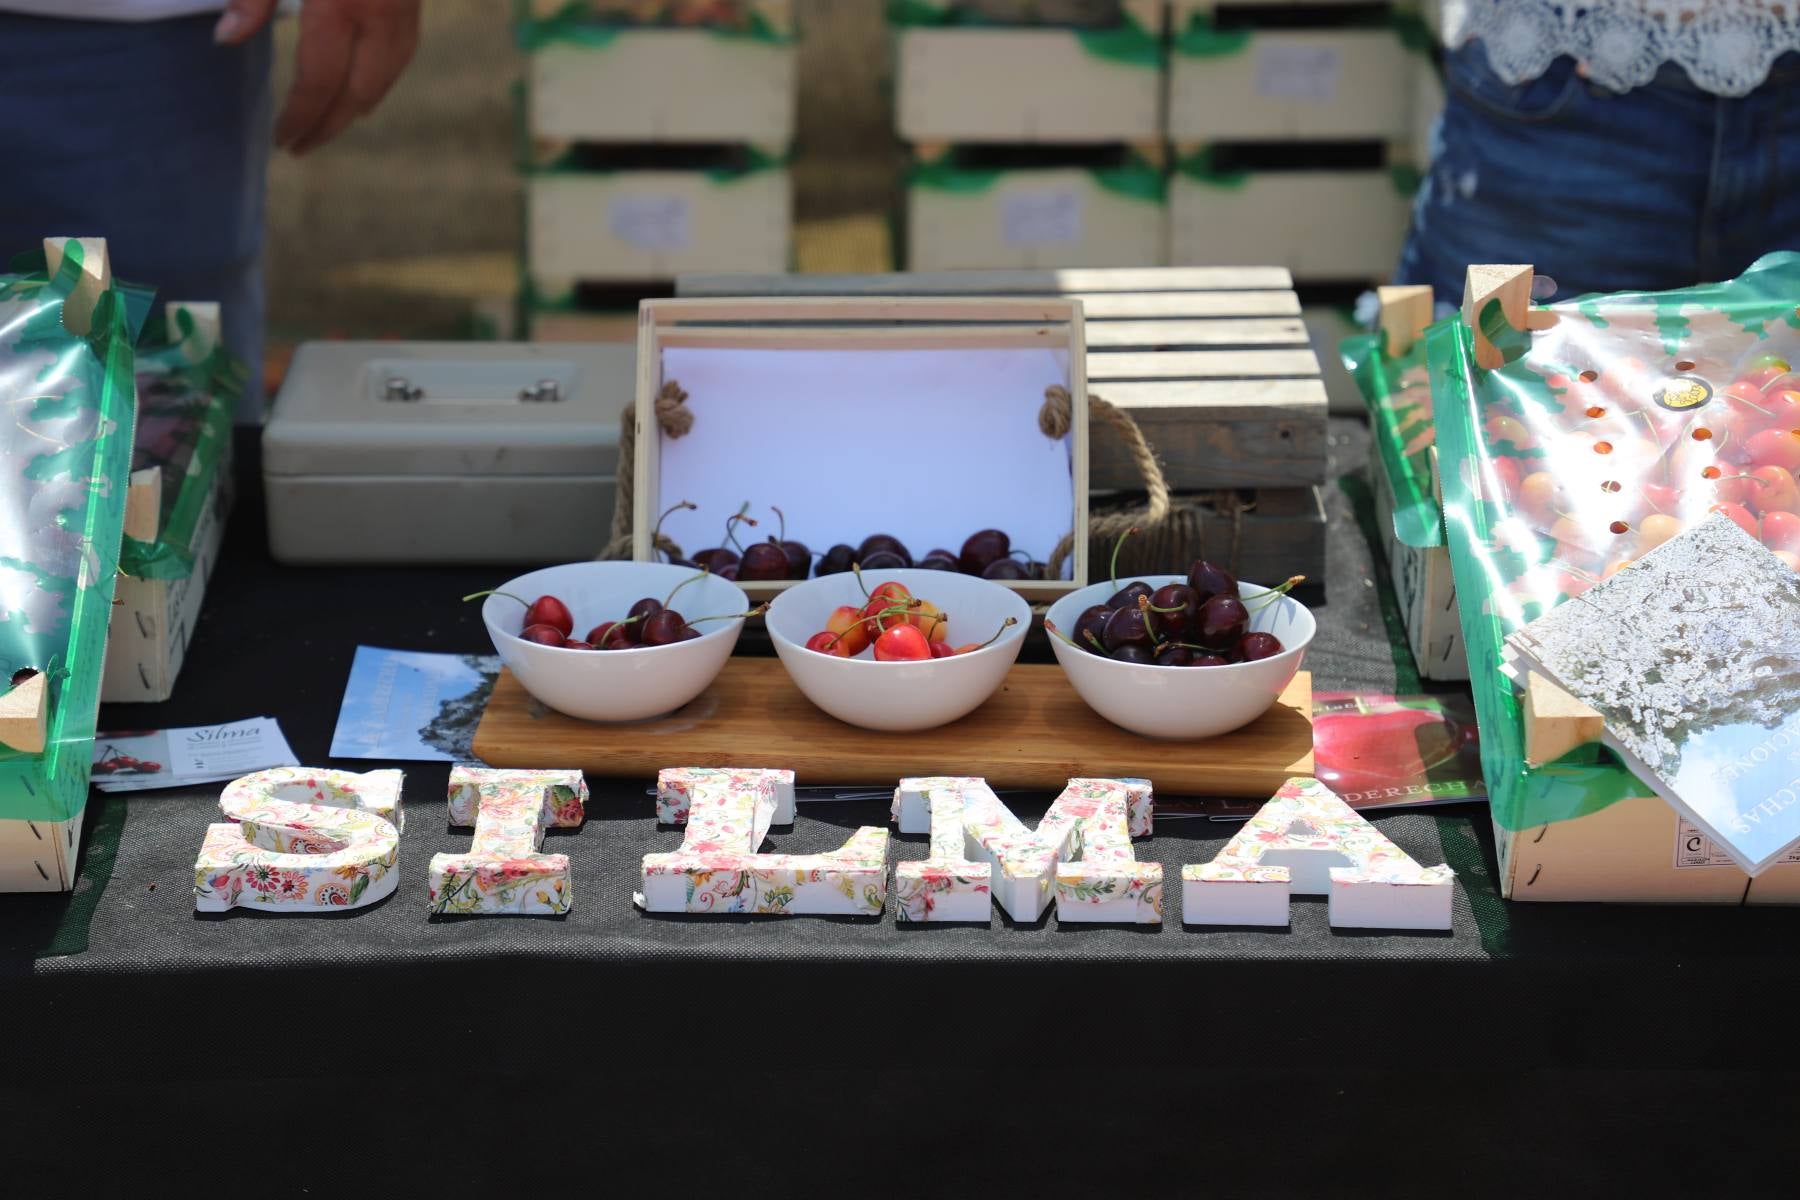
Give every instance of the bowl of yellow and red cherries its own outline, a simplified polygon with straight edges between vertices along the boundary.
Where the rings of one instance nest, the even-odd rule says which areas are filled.
[[[1198,739],[1231,732],[1257,719],[1273,705],[1297,672],[1317,628],[1310,610],[1287,594],[1300,576],[1273,588],[1238,580],[1221,566],[1201,559],[1184,575],[1141,576],[1121,585],[1114,579],[1072,592],[1053,605],[1044,619],[1054,653],[1080,697],[1101,716],[1132,732],[1157,738]]]
[[[922,568],[854,569],[817,577],[782,591],[769,606],[765,622],[778,656],[798,688],[821,710],[849,724],[883,732],[910,732],[942,726],[976,709],[998,689],[1019,655],[1032,613],[1016,591],[979,576]]]

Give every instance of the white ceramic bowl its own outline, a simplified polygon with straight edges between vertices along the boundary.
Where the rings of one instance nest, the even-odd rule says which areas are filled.
[[[482,617],[501,659],[530,694],[548,706],[573,717],[596,721],[636,721],[673,711],[700,695],[720,672],[738,640],[744,619],[703,622],[701,637],[664,646],[605,651],[576,650],[542,645],[518,637],[525,609],[514,600],[494,594],[483,602]],[[656,563],[596,561],[549,567],[511,579],[497,589],[530,601],[549,593],[567,605],[575,622],[576,639],[603,621],[623,618],[632,604],[646,596],[662,600],[681,582],[696,574],[695,569]],[[746,612],[751,606],[744,592],[728,580],[710,574],[682,588],[673,607],[687,618]]]
[[[1248,630],[1272,633],[1282,641],[1283,652],[1265,660],[1209,667],[1168,667],[1119,662],[1073,647],[1052,633],[1051,644],[1072,685],[1087,704],[1107,720],[1142,736],[1170,739],[1198,739],[1228,733],[1250,723],[1267,711],[1295,675],[1316,632],[1316,620],[1305,606],[1285,595],[1251,611]],[[1103,602],[1118,588],[1104,581],[1069,594],[1052,605],[1046,620],[1071,637],[1077,619],[1086,608]],[[1117,586],[1141,579],[1154,588],[1167,583],[1186,583],[1185,576],[1159,575],[1122,577]],[[1240,595],[1248,602],[1270,589],[1240,580]]]
[[[1019,655],[1031,618],[1029,606],[1020,596],[994,582],[957,573],[915,569],[863,571],[862,582],[871,589],[886,581],[900,582],[916,596],[934,604],[946,614],[950,645],[987,641],[1009,616],[1016,620],[992,646],[967,654],[919,662],[875,662],[872,658],[848,659],[805,649],[805,641],[824,628],[827,617],[840,605],[863,605],[867,600],[853,573],[814,578],[779,593],[765,619],[778,655],[801,692],[824,712],[851,725],[883,732],[910,732],[943,726],[976,709],[997,690]]]

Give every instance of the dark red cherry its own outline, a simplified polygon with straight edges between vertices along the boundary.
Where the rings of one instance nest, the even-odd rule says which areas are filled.
[[[564,632],[551,625],[541,624],[527,625],[518,636],[524,640],[550,646],[561,646],[566,638]]]
[[[786,554],[779,545],[771,542],[758,542],[746,548],[738,564],[737,578],[747,581],[778,581],[788,578],[789,564]]]
[[[1031,577],[1027,567],[1013,558],[1001,558],[991,561],[982,571],[980,577],[991,580],[1025,580]]]
[[[1219,655],[1206,653],[1196,653],[1189,665],[1197,667],[1230,665],[1230,660]]]
[[[597,650],[596,646],[586,641],[571,639],[566,639],[562,644],[563,648],[579,650]]]
[[[810,572],[812,556],[810,550],[804,543],[793,540],[784,540],[779,543],[787,560],[788,570],[786,578],[793,580],[805,580]]]
[[[1192,627],[1192,639],[1209,649],[1223,652],[1234,648],[1246,631],[1249,614],[1240,600],[1233,596],[1215,595],[1202,604]]]
[[[615,650],[635,648],[638,644],[637,624],[614,623],[595,645],[602,650]]]
[[[1107,608],[1103,605],[1094,605],[1082,611],[1075,622],[1073,640],[1082,648],[1095,653],[1105,653],[1103,637],[1105,625],[1113,610]]]
[[[873,534],[863,540],[857,551],[857,559],[867,568],[870,556],[879,551],[890,551],[904,560],[900,565],[909,568],[913,561],[910,553],[902,542],[888,534]]]
[[[1162,646],[1155,652],[1154,661],[1157,666],[1188,666],[1192,664],[1193,652],[1186,646],[1170,643]]]
[[[878,550],[862,559],[860,565],[863,570],[881,570],[910,567],[910,560],[891,550]]]
[[[1188,574],[1188,585],[1196,594],[1197,603],[1203,604],[1214,595],[1223,595],[1234,597],[1239,595],[1238,584],[1234,575],[1222,567],[1205,560],[1196,560],[1192,565]]]
[[[733,562],[720,566],[715,565],[711,572],[728,581],[735,581],[738,577],[739,568],[737,563]]]
[[[1107,607],[1112,608],[1128,607],[1136,609],[1139,597],[1148,598],[1152,592],[1151,586],[1142,581],[1133,581],[1117,591],[1105,602]]]
[[[687,628],[686,621],[679,612],[671,609],[661,609],[644,620],[639,638],[642,644],[648,646],[659,646],[671,644],[678,639],[683,629]]]
[[[956,572],[960,570],[959,559],[947,550],[939,549],[934,549],[915,563],[917,568],[930,570]]]
[[[834,545],[822,555],[815,572],[816,576],[821,576],[849,572],[856,559],[856,550],[848,545],[840,543]]]
[[[1141,645],[1148,649],[1151,643],[1150,634],[1142,612],[1135,608],[1120,607],[1111,611],[1105,623],[1102,640],[1110,653],[1125,645]]]
[[[1111,652],[1108,656],[1115,661],[1149,665],[1153,662],[1151,652],[1147,645],[1134,643],[1130,643],[1121,646]]]
[[[641,621],[664,607],[661,601],[652,597],[644,597],[632,604],[626,615],[627,619],[637,619]],[[588,641],[596,641],[594,637],[588,637]]]
[[[676,640],[680,641],[695,640],[702,636],[702,632],[698,629],[691,626],[686,626]]]
[[[1270,658],[1283,652],[1283,645],[1276,636],[1270,633],[1257,631],[1244,634],[1238,643],[1238,650],[1241,660],[1247,662]]]
[[[969,536],[963,544],[959,557],[960,568],[964,573],[980,575],[994,561],[1008,556],[1011,550],[1010,539],[1005,532],[995,529],[984,529]]]
[[[715,548],[697,553],[694,557],[695,566],[714,574],[725,576],[728,567],[733,571],[730,577],[734,578],[740,555],[728,548]]]
[[[1156,589],[1149,597],[1150,608],[1149,619],[1152,626],[1162,637],[1175,638],[1184,637],[1199,607],[1199,600],[1191,587],[1183,584],[1166,584]]]

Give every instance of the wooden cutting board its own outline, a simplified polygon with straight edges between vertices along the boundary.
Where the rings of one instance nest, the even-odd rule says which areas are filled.
[[[492,766],[529,768],[579,768],[592,775],[647,778],[670,766],[756,766],[794,769],[801,784],[893,784],[906,775],[981,775],[994,787],[1059,790],[1069,777],[1146,777],[1164,794],[1267,798],[1289,777],[1313,775],[1310,673],[1300,672],[1271,711],[1240,731],[1208,740],[1179,742],[1143,738],[1111,724],[1085,706],[1056,664],[1016,664],[999,692],[974,713],[951,725],[917,734],[882,734],[854,728],[824,714],[799,692],[775,658],[732,658],[707,692],[674,714],[641,722],[613,725],[580,721],[548,709],[531,698],[510,672],[503,670],[475,735],[473,753]]]

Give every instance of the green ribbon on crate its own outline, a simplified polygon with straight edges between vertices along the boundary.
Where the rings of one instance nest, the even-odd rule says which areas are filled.
[[[996,21],[980,13],[949,4],[935,4],[925,0],[890,0],[887,10],[889,24],[901,28],[1025,29],[1062,28],[1075,35],[1083,50],[1091,56],[1127,65],[1159,69],[1162,62],[1161,46],[1157,36],[1146,30],[1127,14],[1122,14],[1120,24],[1101,28],[1071,27],[1048,25],[1021,25]]]
[[[1206,186],[1233,189],[1243,188],[1251,179],[1251,171],[1239,169],[1221,169],[1216,164],[1216,153],[1212,146],[1202,146],[1193,152],[1178,158],[1174,164],[1175,174]]]
[[[1348,336],[1339,344],[1340,359],[1356,384],[1369,411],[1371,431],[1380,461],[1395,498],[1392,535],[1407,547],[1426,548],[1443,545],[1442,515],[1429,481],[1429,444],[1409,453],[1407,447],[1431,430],[1432,420],[1429,409],[1404,416],[1394,406],[1394,398],[1405,390],[1404,376],[1425,366],[1426,344],[1422,337],[1404,355],[1394,359],[1387,354],[1385,335],[1378,331]],[[1390,531],[1379,531],[1383,543]]]
[[[794,34],[774,27],[761,12],[752,11],[743,26],[683,26],[641,25],[596,19],[590,5],[580,0],[572,0],[547,18],[531,18],[523,4],[516,5],[515,42],[521,51],[531,53],[558,44],[593,50],[605,49],[623,33],[644,30],[688,30],[703,31],[722,40],[755,42],[770,45],[786,45],[795,42]]]
[[[1187,27],[1176,34],[1172,41],[1174,52],[1182,56],[1208,58],[1232,56],[1241,53],[1249,47],[1253,31],[1246,28],[1223,30],[1218,28],[1212,13],[1194,12],[1190,17]]]
[[[790,163],[788,156],[769,153],[748,144],[732,147],[729,161],[706,167],[692,168],[714,184],[730,184],[764,172],[785,169]],[[578,159],[566,154],[550,162],[541,164],[526,164],[521,168],[525,174],[568,175],[604,177],[646,170],[667,170],[680,168],[654,167],[610,167],[582,165]]]
[[[39,400],[33,414],[93,409],[98,432],[92,439],[8,465],[35,482],[57,478],[111,481],[111,488],[91,488],[78,521],[65,511],[63,527],[81,538],[96,560],[77,577],[57,577],[30,560],[6,559],[5,565],[33,574],[45,589],[60,593],[67,620],[48,629],[29,627],[20,613],[0,622],[0,661],[40,668],[50,682],[50,713],[47,746],[40,754],[0,753],[0,819],[55,822],[71,819],[86,803],[94,728],[117,561],[109,548],[118,544],[133,445],[134,374],[133,343],[154,291],[117,281],[97,298],[86,335],[73,335],[63,325],[63,307],[83,278],[83,250],[71,240],[53,276],[41,251],[15,258],[12,275],[0,276],[0,302],[23,307],[23,315],[12,316],[0,355],[14,348],[54,356],[43,377],[63,381],[59,396]]]
[[[992,168],[968,168],[956,166],[950,156],[929,161],[915,162],[909,170],[906,179],[907,186],[954,194],[979,194],[991,189],[1005,176],[1025,174],[1037,169],[1028,167],[1015,170]],[[1131,200],[1160,204],[1166,200],[1167,183],[1163,173],[1134,153],[1128,162],[1120,166],[1088,169],[1085,173],[1103,190]]]

